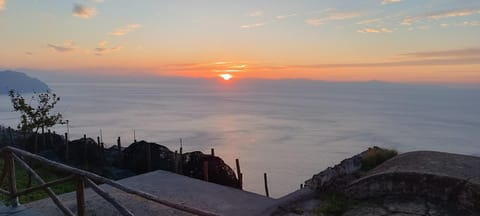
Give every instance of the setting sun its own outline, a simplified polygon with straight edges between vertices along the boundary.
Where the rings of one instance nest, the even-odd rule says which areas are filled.
[[[230,74],[220,74],[219,76],[225,80],[229,80],[234,77]]]

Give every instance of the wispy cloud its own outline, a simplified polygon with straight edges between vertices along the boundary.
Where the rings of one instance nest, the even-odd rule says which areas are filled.
[[[420,66],[434,66],[457,65],[480,65],[480,48],[468,48],[466,49],[440,50],[438,51],[414,52],[401,54],[398,55],[396,60],[390,60],[375,62],[357,63],[323,64],[299,65],[290,65],[289,68],[309,68],[313,69],[332,68],[354,68],[377,67],[397,67]]]
[[[440,19],[454,17],[461,17],[473,15],[479,13],[480,13],[480,8],[475,8],[473,9],[466,9],[454,10],[439,12],[434,13],[427,15],[427,18],[432,19]]]
[[[378,18],[374,19],[363,20],[359,22],[357,22],[357,24],[362,25],[369,24],[378,23],[382,22],[382,19]]]
[[[0,11],[4,10],[5,8],[5,0],[0,0]]]
[[[416,52],[401,54],[401,56],[413,57],[418,58],[434,58],[455,57],[480,57],[480,48],[466,48],[468,49],[463,49],[443,50],[438,51],[420,52]]]
[[[246,24],[241,26],[241,28],[247,29],[260,27],[265,25],[269,23],[266,22],[262,22],[264,23],[260,23]]]
[[[309,19],[305,20],[306,23],[310,25],[317,26],[324,24],[324,20],[322,19]]]
[[[120,50],[124,48],[121,46],[107,47],[108,42],[106,41],[102,41],[98,43],[98,45],[93,51],[95,55],[99,56],[113,52],[119,51]]]
[[[394,31],[388,28],[378,28],[380,29],[372,28],[364,28],[366,29],[359,30],[356,32],[363,33],[390,33]]]
[[[71,52],[75,50],[77,48],[74,45],[73,41],[65,41],[64,43],[60,45],[56,44],[47,44],[48,47],[55,51],[64,53],[65,52]]]
[[[135,30],[136,29],[140,28],[142,26],[139,24],[129,24],[114,31],[110,33],[110,35],[121,36],[122,36],[131,32]]]
[[[85,19],[88,19],[96,15],[96,9],[92,7],[87,7],[80,4],[74,4],[73,9],[72,11],[74,16]]]
[[[414,18],[410,17],[407,17],[403,19],[402,20],[400,24],[403,25],[409,26],[412,25],[413,21],[414,23]]]
[[[403,0],[383,0],[381,4],[384,5],[388,4],[397,3],[401,2]]]
[[[293,14],[282,15],[276,16],[276,19],[280,20],[285,19],[291,17],[297,16],[297,14],[295,13],[291,13]]]
[[[361,13],[357,12],[331,12],[326,16],[321,18],[317,18],[309,19],[305,20],[306,23],[310,25],[317,26],[321,25],[329,21],[333,21],[346,20],[356,18],[361,16]]]
[[[258,17],[263,16],[263,13],[265,13],[261,10],[255,10],[257,11],[253,11],[248,14],[248,16],[254,17]]]
[[[409,26],[416,22],[423,20],[438,20],[450,18],[471,16],[476,14],[480,14],[480,8],[475,8],[457,9],[445,11],[440,11],[426,14],[415,16],[409,16],[404,18],[399,24]]]
[[[27,55],[31,55],[29,56],[33,55],[33,53],[28,51],[24,53]]]

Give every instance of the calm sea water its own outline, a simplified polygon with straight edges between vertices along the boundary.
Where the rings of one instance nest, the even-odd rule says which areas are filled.
[[[236,81],[227,83],[213,80],[160,80],[156,82],[117,83],[67,82],[49,83],[53,90],[62,98],[58,108],[70,122],[70,132],[74,138],[80,138],[84,133],[95,138],[102,128],[105,143],[111,145],[115,144],[116,137],[121,136],[124,143],[133,141],[133,132],[135,128],[137,140],[145,140],[158,143],[175,150],[179,148],[179,138],[183,139],[184,151],[202,150],[206,153],[212,149],[234,169],[235,158],[239,158],[244,175],[245,190],[263,194],[263,172],[268,173],[270,192],[274,197],[279,197],[297,189],[303,181],[320,171],[371,146],[378,146],[396,149],[401,152],[421,149],[480,155],[480,91],[439,87],[424,87],[377,83],[327,83],[295,80],[283,81]],[[7,96],[0,96],[0,124],[12,126],[17,124],[16,114],[11,112],[11,106]],[[60,134],[66,130],[66,126],[60,125],[55,128]]]

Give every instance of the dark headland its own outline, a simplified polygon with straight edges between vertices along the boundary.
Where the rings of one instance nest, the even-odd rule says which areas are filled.
[[[10,90],[14,89],[18,92],[24,93],[41,92],[45,92],[50,90],[49,86],[45,83],[36,78],[31,77],[24,73],[20,72],[5,70],[7,71],[0,71],[0,94],[7,94]]]

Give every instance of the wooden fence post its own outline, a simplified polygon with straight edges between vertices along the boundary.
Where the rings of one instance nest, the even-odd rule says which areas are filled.
[[[203,165],[203,169],[204,181],[208,181],[207,182],[209,181],[209,177],[208,173],[209,175],[208,171],[209,173],[208,164],[208,160],[205,160],[204,158]]]
[[[16,179],[15,166],[14,159],[12,155],[13,154],[12,152],[8,152],[6,155],[7,162],[9,167],[9,187],[10,193],[11,205],[15,207],[20,205],[19,201],[19,197],[15,194],[17,194]]]
[[[77,202],[77,212],[78,216],[84,216],[85,214],[85,194],[84,190],[85,188],[85,184],[84,180],[82,176],[77,176],[78,181],[77,184],[76,194]]]
[[[179,170],[178,163],[178,153],[176,150],[174,153],[174,172],[177,173],[178,173],[178,168]]]
[[[69,146],[68,133],[65,133],[65,150],[66,148],[65,153],[65,162],[67,162],[68,164],[69,158]]]
[[[146,154],[147,166],[147,170],[149,173],[152,169],[151,162],[151,146],[148,142],[146,145],[147,145],[146,148]]]
[[[84,169],[88,169],[87,151],[87,139],[86,134],[84,134],[83,141],[84,141],[83,150],[83,163]]]
[[[235,162],[236,162],[237,178],[238,176],[239,185],[240,189],[243,189],[243,173],[241,171],[239,160],[240,159],[236,159]]]
[[[13,146],[14,146],[14,143],[12,133],[12,128],[10,127],[8,127],[8,131],[7,129],[10,142],[10,145]]]
[[[98,135],[97,137],[97,148],[100,149],[101,145],[100,137]]]
[[[117,156],[118,163],[121,163],[123,157],[122,156],[121,141],[121,137],[118,137],[117,139],[117,143],[118,157]]]
[[[180,138],[180,145],[178,163],[178,173],[183,174],[183,155],[182,157],[183,153],[183,145],[182,138]]]
[[[267,197],[269,197],[268,183],[267,178],[267,173],[264,173],[264,178],[265,192]]]

